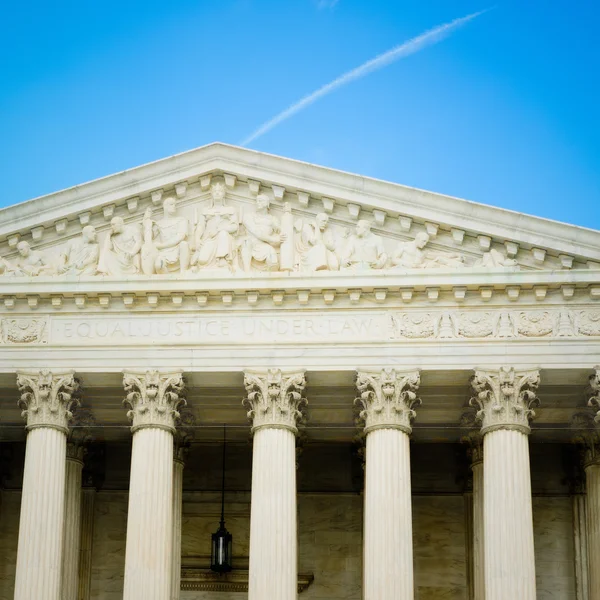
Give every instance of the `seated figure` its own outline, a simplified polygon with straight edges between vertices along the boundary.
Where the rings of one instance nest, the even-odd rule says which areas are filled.
[[[259,194],[256,199],[256,209],[255,213],[244,215],[243,224],[247,233],[247,237],[241,246],[241,255],[243,268],[246,272],[250,272],[253,261],[266,270],[277,270],[279,266],[279,256],[278,249],[287,237],[281,231],[281,225],[279,219],[269,213],[270,199],[266,194]]]
[[[236,252],[236,241],[235,236],[239,230],[239,223],[236,210],[225,204],[225,197],[226,193],[225,186],[221,183],[215,183],[211,188],[212,203],[203,214],[198,217],[195,232],[195,251],[191,259],[191,266],[214,268],[226,268],[233,269]]]
[[[73,273],[79,275],[92,275],[96,274],[99,255],[99,245],[97,242],[96,231],[93,226],[88,225],[83,228],[81,236],[70,241],[67,246],[66,250],[61,254],[61,260],[60,273]]]
[[[484,268],[505,267],[513,267],[518,265],[517,260],[507,258],[502,252],[492,247],[489,251],[484,253],[481,259],[477,262],[475,266],[486,267]]]
[[[371,232],[371,227],[369,222],[365,220],[358,220],[355,233],[351,235],[344,250],[341,262],[343,268],[368,269],[381,269],[385,267],[388,259],[384,246],[383,241],[381,237]]]
[[[139,224],[135,224],[125,225],[122,217],[116,216],[110,221],[111,229],[105,239],[99,262],[98,271],[110,275],[117,275],[136,274],[140,272],[140,251],[142,244],[142,236]]]

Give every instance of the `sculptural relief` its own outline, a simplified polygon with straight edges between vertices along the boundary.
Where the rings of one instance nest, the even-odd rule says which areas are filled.
[[[22,344],[43,343],[47,342],[46,336],[47,324],[46,320],[42,318],[37,319],[15,318],[7,318],[0,321],[0,330],[2,341],[7,344]]]
[[[228,269],[233,270],[236,265],[237,249],[236,237],[239,231],[239,222],[236,209],[225,204],[226,188],[221,182],[211,185],[211,205],[201,214],[196,214],[194,232],[194,244],[195,250],[192,256],[190,264],[196,270],[200,268]]]
[[[280,220],[270,213],[270,198],[264,194],[259,194],[256,199],[256,211],[244,215],[242,221],[246,231],[246,237],[241,243],[240,251],[243,268],[245,272],[250,272],[253,266],[260,270],[268,270],[275,271],[279,269],[279,255],[278,251],[282,244],[287,238],[286,234],[282,232]]]
[[[188,270],[190,262],[190,247],[188,241],[188,219],[184,217],[177,217],[176,199],[168,196],[163,203],[163,219],[153,221],[150,207],[146,212],[143,221],[143,239],[141,265],[143,273],[147,275],[156,274],[164,274],[175,271],[183,273]]]
[[[299,262],[300,270],[307,271],[317,271],[326,270],[335,271],[339,270],[340,262],[336,252],[338,249],[338,244],[334,234],[329,225],[329,216],[325,213],[318,213],[313,222],[307,222],[300,225],[300,233],[299,248],[300,258]]]
[[[502,252],[492,247],[489,251],[484,253],[481,259],[477,260],[474,266],[487,268],[510,267],[516,267],[518,263],[516,260],[507,258]]]
[[[371,231],[371,227],[369,222],[365,220],[359,220],[356,226],[355,233],[351,234],[346,244],[342,254],[341,264],[343,268],[349,268],[362,270],[369,269],[383,269],[386,265],[388,259],[383,242],[382,238]]]
[[[30,244],[26,241],[22,241],[17,244],[18,257],[13,261],[9,261],[5,259],[0,259],[0,274],[16,276],[31,276],[52,275],[56,273],[56,267],[47,260],[46,255],[39,251],[31,249]]]
[[[60,262],[59,273],[70,273],[80,275],[94,275],[97,270],[99,255],[99,245],[97,241],[96,231],[94,227],[89,225],[83,228],[81,236],[72,240],[68,243],[66,249],[60,254]]]
[[[111,228],[104,242],[99,261],[98,272],[110,275],[118,275],[137,274],[141,271],[140,258],[140,252],[142,245],[142,232],[139,224],[126,225],[122,217],[117,216],[110,221]]]
[[[426,252],[424,249],[430,240],[430,236],[425,232],[419,232],[413,241],[400,242],[397,246],[391,258],[392,265],[396,268],[401,269],[432,268],[442,267],[455,268],[459,268],[464,267],[464,258],[460,255],[456,253],[440,253]]]

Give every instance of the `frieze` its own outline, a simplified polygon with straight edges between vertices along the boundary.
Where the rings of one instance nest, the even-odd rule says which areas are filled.
[[[464,254],[451,249],[429,248],[433,236],[421,230],[410,240],[386,239],[373,231],[371,221],[362,218],[354,224],[331,223],[328,212],[300,216],[293,213],[289,202],[274,211],[270,195],[259,193],[254,199],[254,206],[249,208],[228,202],[226,185],[217,181],[210,186],[210,200],[193,208],[185,206],[186,214],[182,214],[177,196],[161,197],[162,207],[148,206],[140,220],[130,222],[108,210],[104,216],[110,219],[108,231],[97,231],[94,225],[83,225],[79,234],[65,241],[56,249],[36,248],[27,240],[18,240],[11,255],[0,257],[0,277],[75,276],[121,276],[142,275],[150,277],[176,273],[201,278],[203,273],[239,273],[343,271],[352,272],[382,271],[399,272],[427,269],[453,270],[471,268],[518,269],[517,260],[508,257],[504,248],[487,246],[482,254]]]

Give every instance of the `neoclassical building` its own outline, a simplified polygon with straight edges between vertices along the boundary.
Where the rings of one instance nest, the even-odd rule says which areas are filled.
[[[0,210],[0,600],[291,600],[297,597],[315,600],[600,600],[600,232],[564,224],[222,144],[211,145]],[[223,574],[210,569],[216,565],[233,567]]]

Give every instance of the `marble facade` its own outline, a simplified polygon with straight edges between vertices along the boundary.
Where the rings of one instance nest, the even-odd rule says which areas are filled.
[[[267,599],[460,600],[600,600],[600,233],[220,144],[205,147],[0,211],[0,600],[117,600]],[[233,571],[225,576],[210,574],[210,537],[220,519],[221,435],[227,429],[225,520],[233,536]]]

